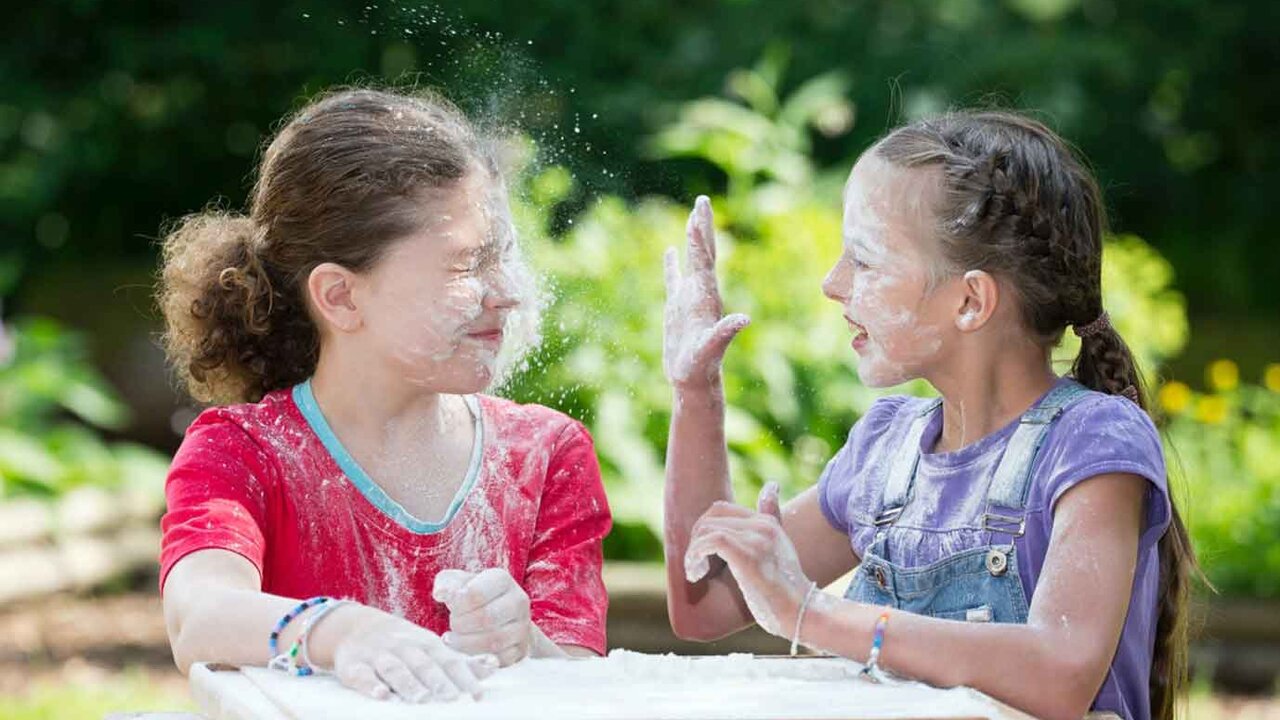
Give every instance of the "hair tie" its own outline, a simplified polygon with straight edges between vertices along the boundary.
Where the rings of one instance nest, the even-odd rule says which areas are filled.
[[[1108,330],[1112,329],[1108,313],[1104,310],[1096,319],[1082,326],[1077,323],[1073,325],[1073,331],[1076,336],[1082,338],[1093,336]]]

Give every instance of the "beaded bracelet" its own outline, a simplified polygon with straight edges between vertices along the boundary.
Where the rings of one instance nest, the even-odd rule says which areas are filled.
[[[310,669],[303,666],[308,672],[302,673],[296,662],[297,655],[300,646],[296,641],[287,654],[281,654],[279,650],[279,636],[289,624],[307,610],[325,604],[332,599],[327,596],[316,596],[300,603],[280,618],[270,634],[268,641],[270,659],[268,663],[268,668],[283,670],[298,674],[310,674]]]
[[[311,661],[308,650],[311,633],[314,628],[324,617],[345,604],[350,604],[351,600],[334,600],[321,607],[307,619],[295,643],[300,646],[304,666],[308,672],[300,674],[310,674],[314,672],[315,664]]]
[[[871,681],[877,683],[882,682],[887,678],[879,665],[879,660],[883,643],[885,631],[889,618],[889,611],[884,611],[878,618],[873,631],[873,641],[868,660],[861,673]]]

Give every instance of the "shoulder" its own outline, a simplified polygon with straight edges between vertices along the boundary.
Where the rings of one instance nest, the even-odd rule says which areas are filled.
[[[553,445],[558,447],[573,442],[591,442],[590,432],[581,422],[560,411],[534,403],[525,404],[490,395],[475,395],[490,430],[509,443],[514,441],[543,446]]]
[[[1042,478],[1031,500],[1034,505],[1051,509],[1065,492],[1082,481],[1105,474],[1128,474],[1147,479],[1154,494],[1167,496],[1167,475],[1159,431],[1147,412],[1125,397],[1090,391],[1065,409],[1051,428],[1036,462],[1036,477]]]
[[[216,444],[222,445],[224,450],[239,447],[265,447],[270,445],[270,434],[287,432],[286,425],[296,410],[287,390],[271,392],[257,403],[246,403],[211,407],[202,411],[185,430],[182,447]]]

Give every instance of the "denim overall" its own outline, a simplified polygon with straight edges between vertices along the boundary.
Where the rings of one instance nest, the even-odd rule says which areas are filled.
[[[887,534],[909,501],[920,456],[920,442],[933,413],[941,406],[941,399],[926,405],[912,422],[889,469],[881,508],[875,519],[877,531],[845,594],[846,599],[940,618],[976,622],[1026,623],[1029,606],[1019,576],[1014,540],[1025,532],[1025,504],[1035,457],[1054,420],[1071,404],[1089,391],[1074,381],[1061,383],[1022,416],[995,471],[988,490],[983,515],[972,520],[987,532],[987,546],[967,550],[922,567],[905,567],[894,563],[888,552]]]

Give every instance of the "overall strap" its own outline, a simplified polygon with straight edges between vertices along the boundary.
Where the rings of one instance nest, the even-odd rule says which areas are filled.
[[[892,524],[901,513],[908,501],[920,457],[920,443],[933,413],[940,407],[942,400],[937,398],[921,407],[912,420],[889,467],[887,480],[884,489],[881,511],[875,520],[876,527],[883,527]]]
[[[1004,533],[1017,537],[1025,533],[1025,516],[1023,512],[1030,483],[1032,467],[1037,454],[1052,424],[1067,407],[1088,394],[1089,390],[1072,379],[1055,386],[1045,397],[1022,416],[990,483],[983,520],[983,530]],[[995,506],[1011,512],[1003,513],[992,511]]]

